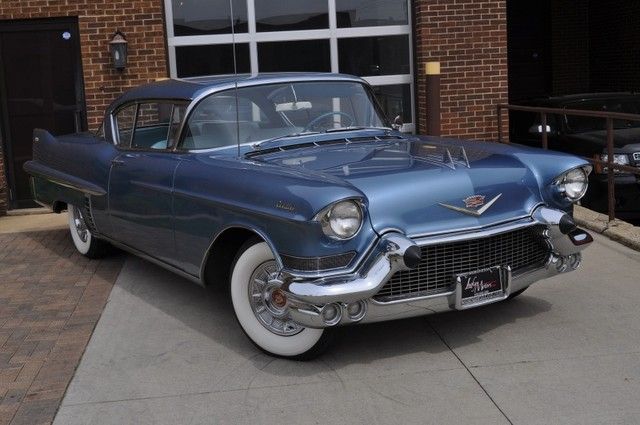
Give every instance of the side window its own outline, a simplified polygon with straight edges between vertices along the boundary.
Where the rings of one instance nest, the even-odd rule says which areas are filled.
[[[150,102],[148,103],[141,103],[139,106],[135,128],[131,147],[139,149],[167,149],[168,134],[173,104],[167,103]]]
[[[167,146],[172,148],[177,142],[178,133],[181,124],[184,119],[187,107],[187,104],[177,104],[173,106],[169,130]]]
[[[116,142],[119,146],[126,147],[130,146],[137,106],[136,104],[132,104],[121,109],[116,113],[115,117],[117,132],[117,138]]]

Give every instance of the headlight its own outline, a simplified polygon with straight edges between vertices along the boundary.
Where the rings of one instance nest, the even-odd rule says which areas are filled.
[[[558,177],[554,182],[560,194],[570,201],[575,202],[583,197],[588,187],[588,175],[592,167],[581,167],[570,170]]]
[[[630,165],[629,157],[627,154],[613,154],[613,163],[619,165]],[[608,154],[601,154],[599,158],[603,161],[608,161]],[[608,172],[608,167],[603,165],[601,168],[603,174]],[[623,171],[617,169],[613,169],[615,173],[622,173]]]
[[[324,209],[316,216],[316,220],[320,222],[324,233],[328,236],[335,239],[348,239],[354,236],[359,230],[362,224],[363,215],[361,206],[356,200],[344,200],[336,203]]]

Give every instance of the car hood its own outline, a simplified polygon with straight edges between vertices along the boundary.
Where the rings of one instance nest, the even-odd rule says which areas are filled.
[[[371,224],[378,233],[394,230],[415,236],[490,225],[530,215],[534,207],[545,201],[540,187],[548,184],[563,171],[584,164],[584,161],[570,155],[546,152],[538,149],[522,149],[494,143],[451,141],[431,138],[402,139],[310,146],[257,156],[258,160],[342,180],[355,188],[363,194]],[[492,203],[482,214],[478,214],[479,202]]]

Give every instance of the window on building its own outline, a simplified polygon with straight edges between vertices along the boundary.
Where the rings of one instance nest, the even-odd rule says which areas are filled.
[[[408,25],[408,3],[404,0],[378,0],[374,2],[367,0],[336,0],[337,27],[341,28],[392,25]]]
[[[329,40],[302,40],[300,41],[285,41],[258,43],[258,56],[261,72],[291,72],[298,71],[331,72],[330,51]],[[313,52],[313,54],[308,54],[308,52]]]
[[[234,74],[233,51],[233,44],[214,44],[212,45],[180,46],[176,48],[175,52],[176,56],[176,66],[177,76],[181,78],[187,77],[224,74]],[[238,73],[250,73],[250,68],[249,47],[248,43],[236,44],[236,64]]]
[[[329,27],[328,10],[328,4],[327,0],[254,0],[257,32],[321,29]]]
[[[185,36],[219,34],[227,34],[231,33],[231,9],[229,0],[171,0],[171,7],[166,9],[170,12],[173,24],[173,32],[174,36]],[[245,0],[232,0],[231,4],[233,8],[234,24],[234,31],[239,33],[244,32],[246,33],[248,28],[247,21],[247,4]]]
[[[371,84],[380,95],[379,99],[389,117],[394,118],[401,109],[406,129],[412,130],[414,120],[414,93],[411,25],[409,0],[281,0],[233,0],[233,14],[227,0],[165,0],[171,76],[186,77],[234,73],[232,41],[236,42],[236,64],[238,73],[301,71],[341,72],[361,76]],[[232,19],[235,35],[231,35]]]
[[[410,74],[410,61],[408,35],[395,36],[363,37],[338,39],[339,66],[340,72],[362,76],[395,75]]]

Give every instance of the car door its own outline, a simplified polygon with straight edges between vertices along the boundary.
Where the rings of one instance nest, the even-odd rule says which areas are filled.
[[[180,155],[171,150],[186,105],[155,101],[146,101],[126,105],[115,112],[114,117],[119,155],[112,160],[109,183],[109,213],[113,239],[139,251],[168,263],[172,263],[175,256],[173,212],[173,176],[180,162]]]

